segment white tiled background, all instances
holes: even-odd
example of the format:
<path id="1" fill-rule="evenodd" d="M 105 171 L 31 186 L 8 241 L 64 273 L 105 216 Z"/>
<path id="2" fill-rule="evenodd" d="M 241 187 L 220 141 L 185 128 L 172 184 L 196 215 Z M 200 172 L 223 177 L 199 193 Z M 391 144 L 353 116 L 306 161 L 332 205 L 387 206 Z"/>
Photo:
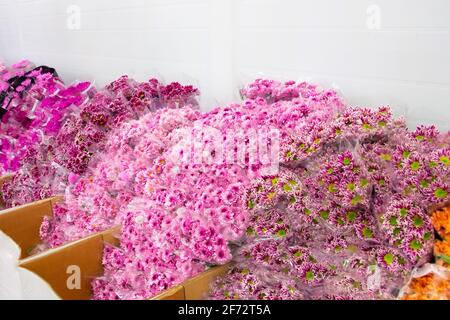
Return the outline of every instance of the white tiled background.
<path id="1" fill-rule="evenodd" d="M 199 85 L 203 93 L 202 104 L 205 109 L 237 99 L 237 87 L 257 76 L 311 80 L 325 85 L 338 87 L 351 104 L 373 106 L 389 104 L 401 113 L 406 113 L 411 127 L 419 123 L 435 123 L 442 129 L 450 129 L 450 0 L 113 0 L 0 0 L 0 55 L 9 63 L 24 57 L 41 64 L 53 65 L 67 82 L 77 79 L 95 79 L 100 86 L 125 72 L 142 80 L 154 74 L 168 80 L 178 80 Z M 69 5 L 77 5 L 81 11 L 81 29 L 71 31 L 67 26 Z M 374 11 L 367 11 L 374 4 L 380 11 L 380 29 L 374 30 L 368 27 L 367 22 L 372 21 Z"/>

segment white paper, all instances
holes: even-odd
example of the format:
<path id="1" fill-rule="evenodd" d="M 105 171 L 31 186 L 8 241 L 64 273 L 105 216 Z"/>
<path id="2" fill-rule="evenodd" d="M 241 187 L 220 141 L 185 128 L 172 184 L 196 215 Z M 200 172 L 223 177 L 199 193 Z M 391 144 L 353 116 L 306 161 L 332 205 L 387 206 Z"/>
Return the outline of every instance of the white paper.
<path id="1" fill-rule="evenodd" d="M 35 274 L 25 269 L 19 267 L 18 263 L 20 255 L 20 249 L 16 243 L 9 237 L 7 235 L 0 231 L 0 300 L 30 300 L 34 299 L 51 300 L 60 299 L 51 288 L 48 283 Z"/>

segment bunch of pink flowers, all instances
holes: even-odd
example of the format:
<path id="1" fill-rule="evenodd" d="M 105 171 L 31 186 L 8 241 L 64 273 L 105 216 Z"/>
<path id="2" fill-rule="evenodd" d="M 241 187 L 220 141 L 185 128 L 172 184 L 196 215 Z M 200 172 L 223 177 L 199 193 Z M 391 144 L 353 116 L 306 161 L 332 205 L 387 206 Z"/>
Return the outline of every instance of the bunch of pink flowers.
<path id="1" fill-rule="evenodd" d="M 66 169 L 52 161 L 52 152 L 55 147 L 55 139 L 61 130 L 65 121 L 85 102 L 90 85 L 87 81 L 64 88 L 60 88 L 51 95 L 38 102 L 38 108 L 34 111 L 33 120 L 29 129 L 24 132 L 18 142 L 10 146 L 11 153 L 19 160 L 11 179 L 2 184 L 2 194 L 5 204 L 9 207 L 45 198 L 57 194 L 57 190 L 61 190 Z"/>
<path id="2" fill-rule="evenodd" d="M 319 148 L 303 161 L 296 161 L 295 156 L 287 163 L 289 171 L 256 179 L 248 192 L 248 206 L 252 213 L 244 245 L 234 256 L 234 266 L 226 276 L 215 283 L 211 292 L 212 299 L 393 299 L 408 281 L 414 267 L 420 266 L 431 260 L 434 235 L 428 212 L 437 206 L 442 206 L 450 201 L 448 183 L 448 135 L 442 135 L 433 127 L 420 127 L 414 132 L 408 132 L 402 120 L 393 118 L 386 106 L 377 111 L 349 107 L 323 125 L 325 133 L 320 136 Z M 287 292 L 283 285 L 289 285 Z"/>
<path id="3" fill-rule="evenodd" d="M 85 172 L 93 156 L 105 152 L 105 144 L 110 133 L 125 123 L 139 118 L 146 114 L 169 104 L 173 107 L 184 101 L 195 102 L 195 97 L 198 93 L 197 89 L 175 83 L 164 85 L 155 79 L 140 83 L 123 76 L 106 86 L 103 90 L 96 92 L 92 90 L 88 93 L 89 99 L 79 106 L 76 111 L 65 117 L 61 127 L 56 132 L 47 142 L 40 145 L 40 150 L 26 150 L 31 156 L 32 163 L 22 167 L 20 171 L 15 174 L 12 180 L 3 185 L 4 202 L 9 206 L 13 206 L 63 193 L 70 179 L 74 179 Z M 59 92 L 57 96 L 46 99 L 43 104 L 51 107 L 60 106 L 78 105 L 77 101 L 71 101 L 75 88 L 70 88 Z"/>
<path id="4" fill-rule="evenodd" d="M 262 99 L 248 100 L 241 104 L 233 104 L 225 108 L 218 108 L 202 115 L 188 126 L 179 128 L 170 134 L 166 151 L 139 175 L 138 187 L 142 194 L 130 203 L 128 208 L 119 213 L 123 228 L 120 248 L 115 249 L 116 255 L 106 255 L 105 267 L 107 271 L 104 276 L 94 281 L 94 299 L 148 298 L 198 273 L 210 265 L 227 263 L 234 254 L 229 244 L 239 245 L 245 236 L 250 219 L 250 212 L 246 195 L 252 180 L 262 176 L 271 165 L 258 158 L 252 159 L 254 149 L 253 140 L 249 139 L 256 129 L 267 129 L 268 124 L 278 130 L 290 131 L 289 123 L 300 126 L 311 118 L 328 113 L 344 106 L 341 101 L 336 107 L 327 99 L 312 102 L 305 98 L 298 97 L 294 102 L 281 101 L 273 105 Z M 262 137 L 262 142 L 274 145 L 276 137 L 268 135 Z M 288 118 L 290 108 L 294 115 L 299 108 L 305 110 L 296 117 Z M 287 174 L 278 180 L 294 184 Z M 286 122 L 280 122 L 280 115 L 284 115 Z M 126 257 L 120 259 L 120 266 L 114 257 Z M 283 234 L 282 228 L 273 232 Z M 233 160 L 227 163 L 224 158 Z M 136 207 L 135 200 L 141 205 Z"/>
<path id="5" fill-rule="evenodd" d="M 0 107 L 2 111 L 0 126 L 0 139 L 1 143 L 0 158 L 0 174 L 13 173 L 21 168 L 26 155 L 30 149 L 35 148 L 57 134 L 66 115 L 73 110 L 72 105 L 80 105 L 84 100 L 82 96 L 85 89 L 89 87 L 89 83 L 81 83 L 67 87 L 60 81 L 54 69 L 43 66 L 35 68 L 25 60 L 2 74 L 4 80 L 0 97 Z"/>
<path id="6" fill-rule="evenodd" d="M 72 174 L 64 203 L 56 207 L 54 217 L 44 219 L 40 235 L 47 246 L 53 247 L 117 225 L 122 227 L 119 247 L 107 247 L 103 255 L 104 275 L 93 281 L 93 299 L 142 299 L 149 298 L 201 272 L 210 266 L 234 262 L 229 274 L 217 281 L 210 292 L 213 299 L 393 299 L 408 280 L 413 269 L 430 260 L 434 236 L 427 211 L 449 202 L 449 135 L 442 135 L 433 127 L 421 127 L 415 132 L 409 132 L 403 119 L 394 119 L 388 106 L 374 109 L 347 106 L 336 92 L 305 83 L 258 80 L 241 90 L 245 101 L 203 113 L 195 110 L 195 89 L 174 84 L 159 90 L 158 110 L 109 129 L 107 138 L 95 147 L 105 152 L 92 159 L 82 173 Z M 120 90 L 124 99 L 138 104 L 133 110 L 143 110 L 123 77 L 109 87 L 108 91 Z M 108 127 L 113 121 L 93 104 L 87 117 Z"/>
<path id="7" fill-rule="evenodd" d="M 82 176 L 69 176 L 69 186 L 66 191 L 65 202 L 59 205 L 62 214 L 55 215 L 48 223 L 49 227 L 41 229 L 41 236 L 45 243 L 53 247 L 69 241 L 75 240 L 92 233 L 105 230 L 113 226 L 119 225 L 123 219 L 124 212 L 131 201 L 144 193 L 146 175 L 150 174 L 148 170 L 161 155 L 170 145 L 170 133 L 180 127 L 186 126 L 199 116 L 199 112 L 189 107 L 178 109 L 172 109 L 164 108 L 153 113 L 148 114 L 139 119 L 131 121 L 112 131 L 105 144 L 106 153 L 98 155 L 93 161 L 89 169 Z M 157 162 L 154 169 L 159 171 Z"/>

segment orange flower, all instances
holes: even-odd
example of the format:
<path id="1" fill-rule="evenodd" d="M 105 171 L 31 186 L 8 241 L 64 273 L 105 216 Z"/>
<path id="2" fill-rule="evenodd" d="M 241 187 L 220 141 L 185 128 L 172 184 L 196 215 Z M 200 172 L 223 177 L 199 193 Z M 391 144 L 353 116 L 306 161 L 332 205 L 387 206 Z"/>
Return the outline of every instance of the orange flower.
<path id="1" fill-rule="evenodd" d="M 446 241 L 442 241 L 436 240 L 435 243 L 434 250 L 434 254 L 436 257 L 437 264 L 445 267 L 449 269 L 450 269 L 450 264 L 448 260 L 444 261 L 445 260 L 438 257 L 443 256 L 450 257 L 450 242 Z"/>
<path id="2" fill-rule="evenodd" d="M 423 277 L 412 280 L 409 287 L 407 293 L 401 298 L 404 300 L 450 300 L 450 282 L 435 275 L 432 273 Z"/>
<path id="3" fill-rule="evenodd" d="M 450 242 L 446 241 L 441 241 L 437 240 L 435 243 L 435 255 L 443 255 L 450 256 Z"/>
<path id="4" fill-rule="evenodd" d="M 432 214 L 432 222 L 435 229 L 442 238 L 447 240 L 450 241 L 450 205 L 449 207 L 442 209 L 438 210 Z"/>

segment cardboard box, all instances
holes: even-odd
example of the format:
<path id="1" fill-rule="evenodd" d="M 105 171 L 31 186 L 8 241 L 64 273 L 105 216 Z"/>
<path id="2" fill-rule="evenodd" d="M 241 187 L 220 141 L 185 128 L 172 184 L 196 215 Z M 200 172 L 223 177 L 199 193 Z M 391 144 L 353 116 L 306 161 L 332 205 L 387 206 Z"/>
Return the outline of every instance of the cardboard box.
<path id="1" fill-rule="evenodd" d="M 62 246 L 19 261 L 19 266 L 28 270 L 34 273 L 47 282 L 61 299 L 68 300 L 87 300 L 91 298 L 91 282 L 94 278 L 103 275 L 102 259 L 104 246 L 106 242 L 112 245 L 118 245 L 119 240 L 114 236 L 119 233 L 119 228 L 114 228 Z"/>
<path id="2" fill-rule="evenodd" d="M 0 230 L 6 234 L 17 243 L 21 250 L 21 259 L 28 257 L 36 246 L 40 244 L 39 230 L 44 217 L 53 215 L 53 206 L 56 202 L 61 201 L 62 196 L 58 196 L 47 199 L 0 211 Z"/>
<path id="3" fill-rule="evenodd" d="M 75 300 L 86 300 L 91 298 L 91 280 L 103 274 L 102 260 L 105 243 L 115 246 L 119 245 L 118 235 L 120 231 L 119 227 L 95 234 L 74 242 L 31 256 L 30 254 L 35 247 L 40 244 L 39 230 L 44 217 L 53 215 L 53 205 L 62 200 L 63 196 L 59 196 L 0 211 L 0 229 L 19 245 L 21 251 L 19 266 L 32 272 L 48 283 L 60 299 Z M 230 266 L 226 265 L 212 268 L 193 278 L 150 299 L 153 300 L 201 300 L 207 295 L 210 284 L 216 277 L 226 273 Z"/>
<path id="4" fill-rule="evenodd" d="M 85 300 L 90 299 L 92 294 L 91 287 L 91 282 L 94 278 L 103 275 L 102 259 L 104 246 L 107 243 L 115 246 L 119 245 L 118 235 L 120 231 L 118 227 L 110 230 L 90 236 L 86 238 L 46 252 L 24 259 L 19 262 L 19 266 L 28 270 L 34 273 L 47 282 L 61 299 L 70 300 Z M 226 265 L 212 268 L 193 278 L 150 299 L 153 300 L 199 300 L 205 298 L 208 292 L 210 284 L 216 277 L 225 274 L 230 266 Z M 73 281 L 75 275 L 79 279 L 78 283 Z"/>

